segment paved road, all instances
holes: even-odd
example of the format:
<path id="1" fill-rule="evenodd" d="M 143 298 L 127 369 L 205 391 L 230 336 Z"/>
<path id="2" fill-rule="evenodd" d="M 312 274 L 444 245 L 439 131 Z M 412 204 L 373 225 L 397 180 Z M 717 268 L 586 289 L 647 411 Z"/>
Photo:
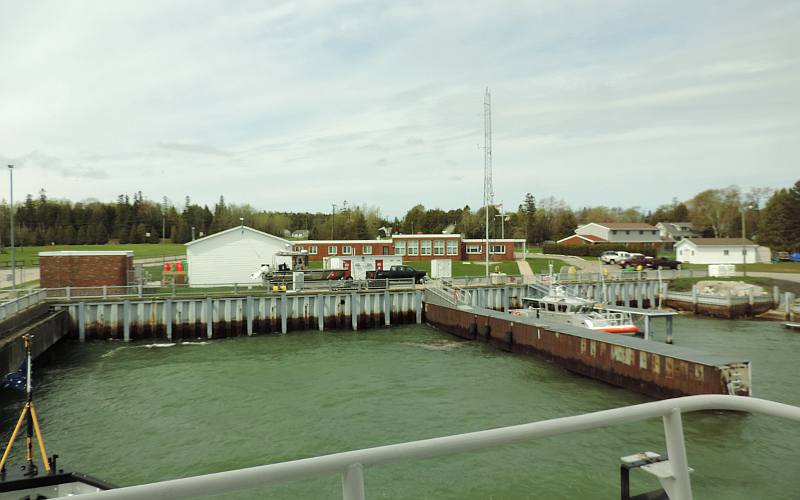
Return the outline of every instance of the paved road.
<path id="1" fill-rule="evenodd" d="M 522 259 L 516 261 L 518 265 L 519 271 L 522 276 L 534 276 L 532 269 L 527 261 Z"/>

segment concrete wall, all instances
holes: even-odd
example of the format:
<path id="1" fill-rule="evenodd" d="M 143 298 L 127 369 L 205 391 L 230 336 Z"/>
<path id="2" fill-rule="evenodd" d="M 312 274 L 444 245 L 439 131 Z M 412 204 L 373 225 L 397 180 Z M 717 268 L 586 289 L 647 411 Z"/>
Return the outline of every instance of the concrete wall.
<path id="1" fill-rule="evenodd" d="M 66 335 L 69 325 L 69 319 L 66 311 L 48 312 L 45 305 L 44 315 L 32 320 L 28 317 L 29 324 L 25 326 L 3 334 L 0 338 L 0 369 L 3 375 L 16 370 L 25 357 L 25 350 L 22 336 L 26 334 L 33 334 L 32 353 L 35 359 Z"/>
<path id="2" fill-rule="evenodd" d="M 422 292 L 410 291 L 351 292 L 318 294 L 304 293 L 249 297 L 228 297 L 152 300 L 116 301 L 99 301 L 57 304 L 56 308 L 68 310 L 70 319 L 70 335 L 81 340 L 104 339 L 135 340 L 140 339 L 207 339 L 311 329 L 359 329 L 409 323 L 422 322 Z"/>

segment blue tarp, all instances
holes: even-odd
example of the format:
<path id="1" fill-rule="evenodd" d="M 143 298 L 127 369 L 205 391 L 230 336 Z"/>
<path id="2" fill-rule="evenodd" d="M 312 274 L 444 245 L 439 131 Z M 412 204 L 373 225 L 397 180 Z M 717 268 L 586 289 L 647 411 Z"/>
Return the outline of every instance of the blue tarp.
<path id="1" fill-rule="evenodd" d="M 790 255 L 790 259 L 794 262 L 800 262 L 800 252 L 795 252 L 791 254 Z"/>

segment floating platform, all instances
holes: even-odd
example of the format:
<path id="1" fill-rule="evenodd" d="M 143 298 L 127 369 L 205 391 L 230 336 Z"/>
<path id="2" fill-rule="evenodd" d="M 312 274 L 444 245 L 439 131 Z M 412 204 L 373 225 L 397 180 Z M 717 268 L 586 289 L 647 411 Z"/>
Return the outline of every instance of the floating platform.
<path id="1" fill-rule="evenodd" d="M 783 325 L 784 327 L 789 329 L 800 330 L 800 323 L 792 322 L 787 322 L 783 323 Z"/>
<path id="2" fill-rule="evenodd" d="M 552 324 L 540 319 L 510 315 L 506 313 L 468 306 L 449 306 L 427 302 L 424 306 L 425 322 L 461 338 L 486 341 L 504 350 L 537 355 L 553 361 L 570 371 L 657 398 L 704 394 L 751 395 L 751 379 L 750 362 L 730 357 L 704 353 L 678 346 L 631 337 L 599 332 L 563 324 Z"/>

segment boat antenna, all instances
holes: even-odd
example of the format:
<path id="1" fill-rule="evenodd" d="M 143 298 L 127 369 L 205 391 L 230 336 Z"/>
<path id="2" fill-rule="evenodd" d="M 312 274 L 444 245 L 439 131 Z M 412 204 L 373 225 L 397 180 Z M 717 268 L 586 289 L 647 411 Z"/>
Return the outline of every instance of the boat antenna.
<path id="1" fill-rule="evenodd" d="M 32 395 L 32 358 L 31 351 L 32 335 L 28 334 L 22 336 L 25 348 L 25 359 L 16 372 L 9 374 L 5 377 L 4 385 L 9 386 L 21 391 L 23 383 L 27 399 L 7 446 L 0 461 L 0 474 L 5 475 L 6 468 L 5 466 L 14 442 L 27 416 L 26 454 L 27 466 L 26 475 L 31 476 L 36 475 L 37 469 L 33 461 L 33 445 L 34 433 L 38 442 L 44 467 L 48 475 L 53 472 L 48 459 L 38 421 Z"/>

